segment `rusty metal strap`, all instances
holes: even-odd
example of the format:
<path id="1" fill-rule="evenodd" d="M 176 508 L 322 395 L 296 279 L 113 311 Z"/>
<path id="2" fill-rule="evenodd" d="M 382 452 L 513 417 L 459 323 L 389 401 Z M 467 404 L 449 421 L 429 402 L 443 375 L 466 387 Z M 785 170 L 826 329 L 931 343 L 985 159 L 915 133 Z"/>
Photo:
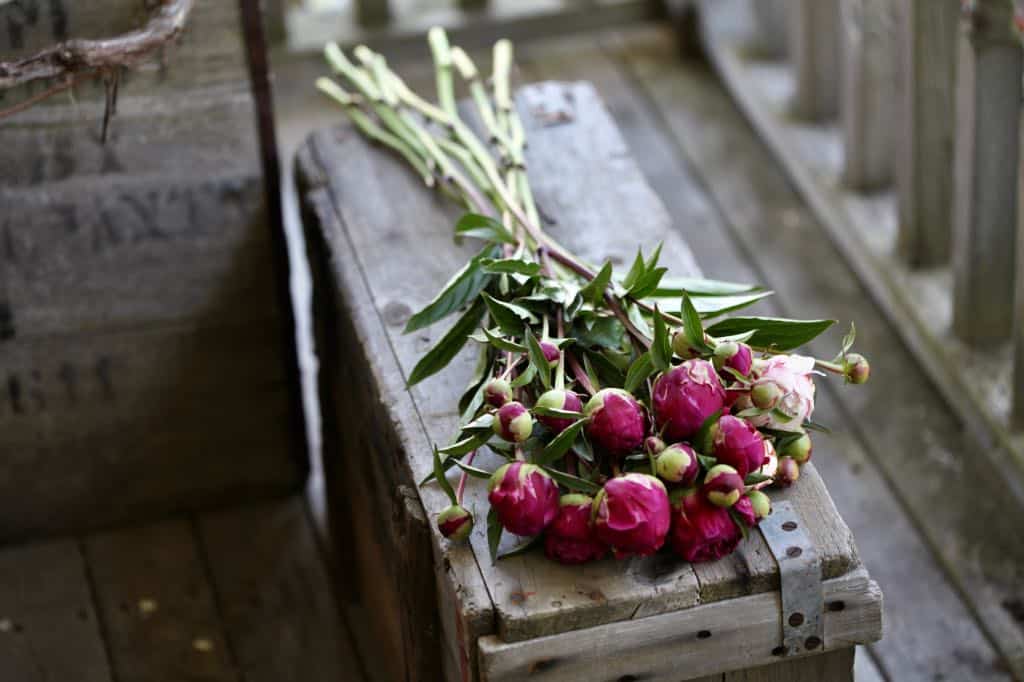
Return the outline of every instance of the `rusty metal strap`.
<path id="1" fill-rule="evenodd" d="M 822 649 L 823 641 L 823 609 L 824 603 L 821 578 L 820 559 L 813 544 L 791 502 L 783 501 L 774 503 L 772 513 L 761 522 L 760 528 L 779 567 L 781 592 L 783 645 L 772 653 L 782 656 L 791 655 Z"/>

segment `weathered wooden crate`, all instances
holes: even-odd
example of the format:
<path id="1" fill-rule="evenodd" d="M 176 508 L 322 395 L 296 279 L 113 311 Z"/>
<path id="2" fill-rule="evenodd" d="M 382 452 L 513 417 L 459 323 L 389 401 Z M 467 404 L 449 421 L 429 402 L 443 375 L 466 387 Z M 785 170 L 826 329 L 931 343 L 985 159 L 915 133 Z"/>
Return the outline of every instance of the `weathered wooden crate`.
<path id="1" fill-rule="evenodd" d="M 404 378 L 420 355 L 444 330 L 431 329 L 404 336 L 402 329 L 411 312 L 429 300 L 474 247 L 452 245 L 451 230 L 458 211 L 430 193 L 390 155 L 370 146 L 350 127 L 316 132 L 300 153 L 297 166 L 312 264 L 324 421 L 324 452 L 332 530 L 338 547 L 349 552 L 338 580 L 365 640 L 377 648 L 372 660 L 385 665 L 390 679 L 449 680 L 852 680 L 853 645 L 877 640 L 881 632 L 881 595 L 859 560 L 851 533 L 836 511 L 820 478 L 809 464 L 797 485 L 773 497 L 791 501 L 819 555 L 824 603 L 824 642 L 803 658 L 784 654 L 779 567 L 760 531 L 751 534 L 735 554 L 720 561 L 694 566 L 668 555 L 575 567 L 558 566 L 535 553 L 490 562 L 482 521 L 474 531 L 470 546 L 449 545 L 434 529 L 431 517 L 448 503 L 436 486 L 414 487 L 431 469 L 432 443 L 446 443 L 458 421 L 453 408 L 474 367 L 471 352 L 459 357 L 447 370 L 407 391 Z M 528 162 L 539 205 L 553 234 L 588 261 L 627 262 L 639 244 L 646 249 L 664 241 L 663 261 L 679 274 L 697 274 L 689 249 L 671 229 L 668 213 L 642 178 L 609 116 L 590 85 L 548 83 L 524 88 L 518 99 L 530 142 Z M 486 508 L 484 485 L 476 483 L 468 487 L 466 501 L 481 516 Z"/>
<path id="2" fill-rule="evenodd" d="M 105 145 L 100 138 L 104 91 L 99 80 L 78 85 L 73 101 L 65 92 L 4 121 L 0 129 L 0 378 L 0 540 L 99 525 L 296 489 L 305 474 L 305 457 L 283 235 L 266 193 L 253 91 L 239 2 L 198 0 L 180 43 L 166 47 L 164 56 L 122 75 L 118 107 Z M 110 37 L 143 24 L 146 5 L 136 0 L 18 0 L 0 5 L 0 56 L 26 55 L 68 38 Z M 3 109 L 51 85 L 34 84 L 0 98 Z"/>

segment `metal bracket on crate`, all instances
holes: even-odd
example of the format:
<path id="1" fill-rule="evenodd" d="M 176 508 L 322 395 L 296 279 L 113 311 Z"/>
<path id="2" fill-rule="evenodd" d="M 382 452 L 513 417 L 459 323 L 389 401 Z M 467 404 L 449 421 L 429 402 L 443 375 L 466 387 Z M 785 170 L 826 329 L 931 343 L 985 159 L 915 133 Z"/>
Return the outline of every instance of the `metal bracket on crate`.
<path id="1" fill-rule="evenodd" d="M 821 649 L 824 643 L 823 628 L 823 615 L 824 602 L 821 578 L 820 559 L 802 521 L 791 502 L 781 501 L 773 504 L 772 513 L 761 521 L 760 528 L 779 567 L 782 609 L 783 644 L 772 652 L 780 656 L 792 655 Z"/>

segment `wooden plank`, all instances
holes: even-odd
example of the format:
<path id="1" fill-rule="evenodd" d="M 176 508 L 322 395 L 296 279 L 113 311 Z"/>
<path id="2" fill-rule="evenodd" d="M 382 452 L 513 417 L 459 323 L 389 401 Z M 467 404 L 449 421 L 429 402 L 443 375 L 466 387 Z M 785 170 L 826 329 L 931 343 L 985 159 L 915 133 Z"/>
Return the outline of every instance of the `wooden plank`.
<path id="1" fill-rule="evenodd" d="M 684 679 L 766 665 L 780 660 L 771 652 L 782 643 L 779 623 L 781 604 L 779 593 L 769 592 L 621 623 L 608 624 L 531 640 L 507 643 L 492 636 L 481 638 L 481 679 L 487 682 L 510 682 L 518 680 L 611 679 L 642 679 L 654 682 Z M 824 614 L 825 651 L 843 651 L 842 657 L 811 655 L 816 670 L 846 671 L 847 677 L 795 677 L 787 679 L 852 679 L 853 645 L 881 638 L 881 593 L 861 570 L 823 583 L 826 603 L 844 603 L 842 610 L 827 609 Z M 781 679 L 754 675 L 750 680 Z M 802 672 L 802 666 L 796 666 L 784 672 Z"/>
<path id="2" fill-rule="evenodd" d="M 147 682 L 156 679 L 172 682 L 200 679 L 214 681 L 237 682 L 241 679 L 227 641 L 207 571 L 189 521 L 173 521 L 92 535 L 85 539 L 85 553 L 103 624 L 114 677 L 119 682 Z"/>
<path id="3" fill-rule="evenodd" d="M 900 112 L 896 170 L 899 201 L 898 251 L 910 266 L 931 266 L 948 262 L 952 237 L 953 155 L 956 108 L 955 92 L 957 52 L 957 30 L 961 3 L 956 0 L 899 0 L 897 4 Z"/>
<path id="4" fill-rule="evenodd" d="M 839 0 L 790 0 L 789 58 L 796 75 L 796 82 L 791 104 L 794 115 L 809 120 L 824 120 L 832 117 L 839 112 L 840 30 Z"/>
<path id="5" fill-rule="evenodd" d="M 819 393 L 819 406 L 829 399 L 842 406 L 841 421 L 853 430 L 858 422 L 867 425 L 854 431 L 886 482 L 879 495 L 897 495 L 957 590 L 968 602 L 964 613 L 980 615 L 970 630 L 970 654 L 950 653 L 961 641 L 938 632 L 929 641 L 949 641 L 945 660 L 918 660 L 922 666 L 962 666 L 963 676 L 1000 678 L 1002 665 L 984 639 L 991 638 L 1011 662 L 1020 637 L 1004 606 L 1019 580 L 1018 560 L 1008 556 L 1004 538 L 1014 534 L 1005 509 L 1018 509 L 1004 478 L 988 478 L 988 466 L 975 459 L 973 489 L 951 489 L 944 483 L 960 466 L 953 453 L 964 451 L 1002 453 L 963 430 L 958 416 L 935 390 L 930 378 L 914 369 L 916 358 L 904 346 L 892 343 L 892 330 L 847 269 L 842 257 L 823 238 L 813 218 L 824 215 L 817 206 L 813 216 L 793 191 L 715 80 L 706 74 L 672 65 L 672 39 L 661 32 L 627 58 L 689 161 L 700 170 L 745 253 L 756 253 L 765 264 L 756 278 L 779 293 L 780 313 L 813 317 L 841 311 L 858 322 L 858 345 L 872 355 L 873 380 L 859 391 L 827 388 Z M 906 622 L 906 637 L 895 661 L 912 661 L 923 648 L 913 637 L 936 625 L 923 613 Z M 820 355 L 833 353 L 841 330 L 810 348 Z M 778 116 L 782 98 L 777 106 L 758 109 L 762 116 Z M 957 602 L 957 596 L 943 587 L 943 603 Z M 743 82 L 746 93 L 760 93 L 753 80 Z M 931 570 L 931 580 L 941 584 L 941 572 Z M 901 553 L 907 551 L 905 542 L 892 540 Z M 866 524 L 878 538 L 878 521 Z M 779 138 L 768 137 L 776 154 Z M 845 228 L 852 238 L 859 234 L 851 227 Z"/>
<path id="6" fill-rule="evenodd" d="M 750 0 L 750 5 L 754 13 L 758 27 L 756 46 L 759 54 L 772 59 L 785 58 L 789 41 L 789 17 L 788 0 Z"/>
<path id="7" fill-rule="evenodd" d="M 55 542 L 0 550 L 0 678 L 22 682 L 47 682 L 53 680 L 79 680 L 83 682 L 112 682 L 101 633 L 93 606 L 85 565 L 76 542 L 71 539 Z"/>
<path id="8" fill-rule="evenodd" d="M 853 682 L 854 648 L 850 647 L 818 656 L 814 656 L 806 660 L 775 664 L 726 674 L 723 682 L 818 682 L 824 680 L 831 682 Z"/>
<path id="9" fill-rule="evenodd" d="M 209 564 L 214 588 L 230 646 L 242 675 L 247 682 L 304 682 L 310 680 L 350 680 L 360 678 L 348 634 L 341 621 L 325 567 L 301 495 L 286 500 L 238 507 L 227 511 L 203 514 L 197 519 L 198 535 Z"/>
<path id="10" fill-rule="evenodd" d="M 896 45 L 895 34 L 894 0 L 841 0 L 842 89 L 840 118 L 843 132 L 844 156 L 843 181 L 856 190 L 871 190 L 886 186 L 890 180 L 894 157 L 892 149 L 896 138 L 892 123 L 895 118 L 897 97 L 894 61 Z"/>
<path id="11" fill-rule="evenodd" d="M 1015 313 L 1012 343 L 1012 364 L 1013 368 L 1012 391 L 1009 420 L 1010 427 L 1019 432 L 1024 428 L 1024 332 L 1024 276 L 1018 271 L 1015 281 Z M 1024 199 L 1020 193 L 1024 191 L 1024 185 L 1018 191 L 1017 240 L 1016 263 L 1024 265 L 1024 211 L 1019 208 Z M 1018 167 L 1018 181 L 1024 184 L 1024 154 L 1021 154 Z M 1024 150 L 1024 111 L 1022 110 L 1018 142 Z M 3 298 L 3 293 L 0 289 L 0 303 Z M 2 337 L 2 328 L 0 328 L 0 337 Z"/>
<path id="12" fill-rule="evenodd" d="M 1017 180 L 1020 110 L 1024 56 L 1013 21 L 1013 5 L 999 0 L 981 0 L 971 12 L 961 38 L 957 96 L 957 128 L 955 160 L 953 291 L 953 328 L 959 338 L 970 344 L 982 346 L 1009 339 L 1013 326 L 1013 299 L 1016 270 L 1014 247 L 1017 228 Z"/>

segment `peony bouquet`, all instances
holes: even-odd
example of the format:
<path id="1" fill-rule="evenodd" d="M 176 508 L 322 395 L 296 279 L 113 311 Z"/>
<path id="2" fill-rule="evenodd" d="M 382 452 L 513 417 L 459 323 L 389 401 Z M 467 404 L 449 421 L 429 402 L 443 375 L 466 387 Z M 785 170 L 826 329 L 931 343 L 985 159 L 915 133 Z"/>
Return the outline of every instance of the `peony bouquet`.
<path id="1" fill-rule="evenodd" d="M 711 280 L 672 278 L 659 263 L 660 247 L 636 257 L 627 271 L 581 261 L 544 231 L 532 194 L 524 160 L 525 134 L 509 90 L 512 45 L 503 39 L 494 46 L 492 76 L 486 82 L 466 53 L 435 28 L 428 35 L 436 70 L 437 104 L 414 93 L 387 65 L 383 57 L 362 46 L 353 51 L 354 61 L 332 44 L 324 52 L 338 79 L 320 78 L 316 86 L 339 103 L 361 133 L 404 158 L 428 186 L 438 188 L 468 210 L 453 228 L 456 240 L 479 240 L 481 248 L 424 308 L 409 319 L 407 333 L 455 317 L 450 329 L 420 360 L 407 378 L 410 386 L 440 371 L 470 343 L 479 355 L 475 377 L 460 400 L 461 426 L 447 446 L 434 448 L 434 471 L 423 483 L 442 486 L 452 504 L 437 515 L 438 530 L 452 542 L 469 538 L 475 518 L 461 503 L 468 476 L 488 479 L 488 539 L 495 559 L 503 531 L 527 538 L 513 552 L 540 543 L 549 559 L 573 565 L 613 556 L 650 555 L 666 545 L 689 562 L 712 560 L 731 553 L 744 535 L 772 510 L 764 487 L 793 485 L 813 450 L 808 431 L 823 428 L 812 421 L 816 375 L 831 372 L 856 385 L 867 381 L 870 366 L 862 356 L 850 352 L 854 336 L 852 327 L 835 359 L 826 361 L 791 353 L 827 329 L 834 321 L 727 316 L 770 295 L 759 287 Z M 488 448 L 507 461 L 491 473 L 472 464 L 479 449 Z M 465 113 L 456 104 L 455 76 L 465 82 L 473 110 Z M 446 476 L 453 466 L 462 470 L 457 489 Z"/>

